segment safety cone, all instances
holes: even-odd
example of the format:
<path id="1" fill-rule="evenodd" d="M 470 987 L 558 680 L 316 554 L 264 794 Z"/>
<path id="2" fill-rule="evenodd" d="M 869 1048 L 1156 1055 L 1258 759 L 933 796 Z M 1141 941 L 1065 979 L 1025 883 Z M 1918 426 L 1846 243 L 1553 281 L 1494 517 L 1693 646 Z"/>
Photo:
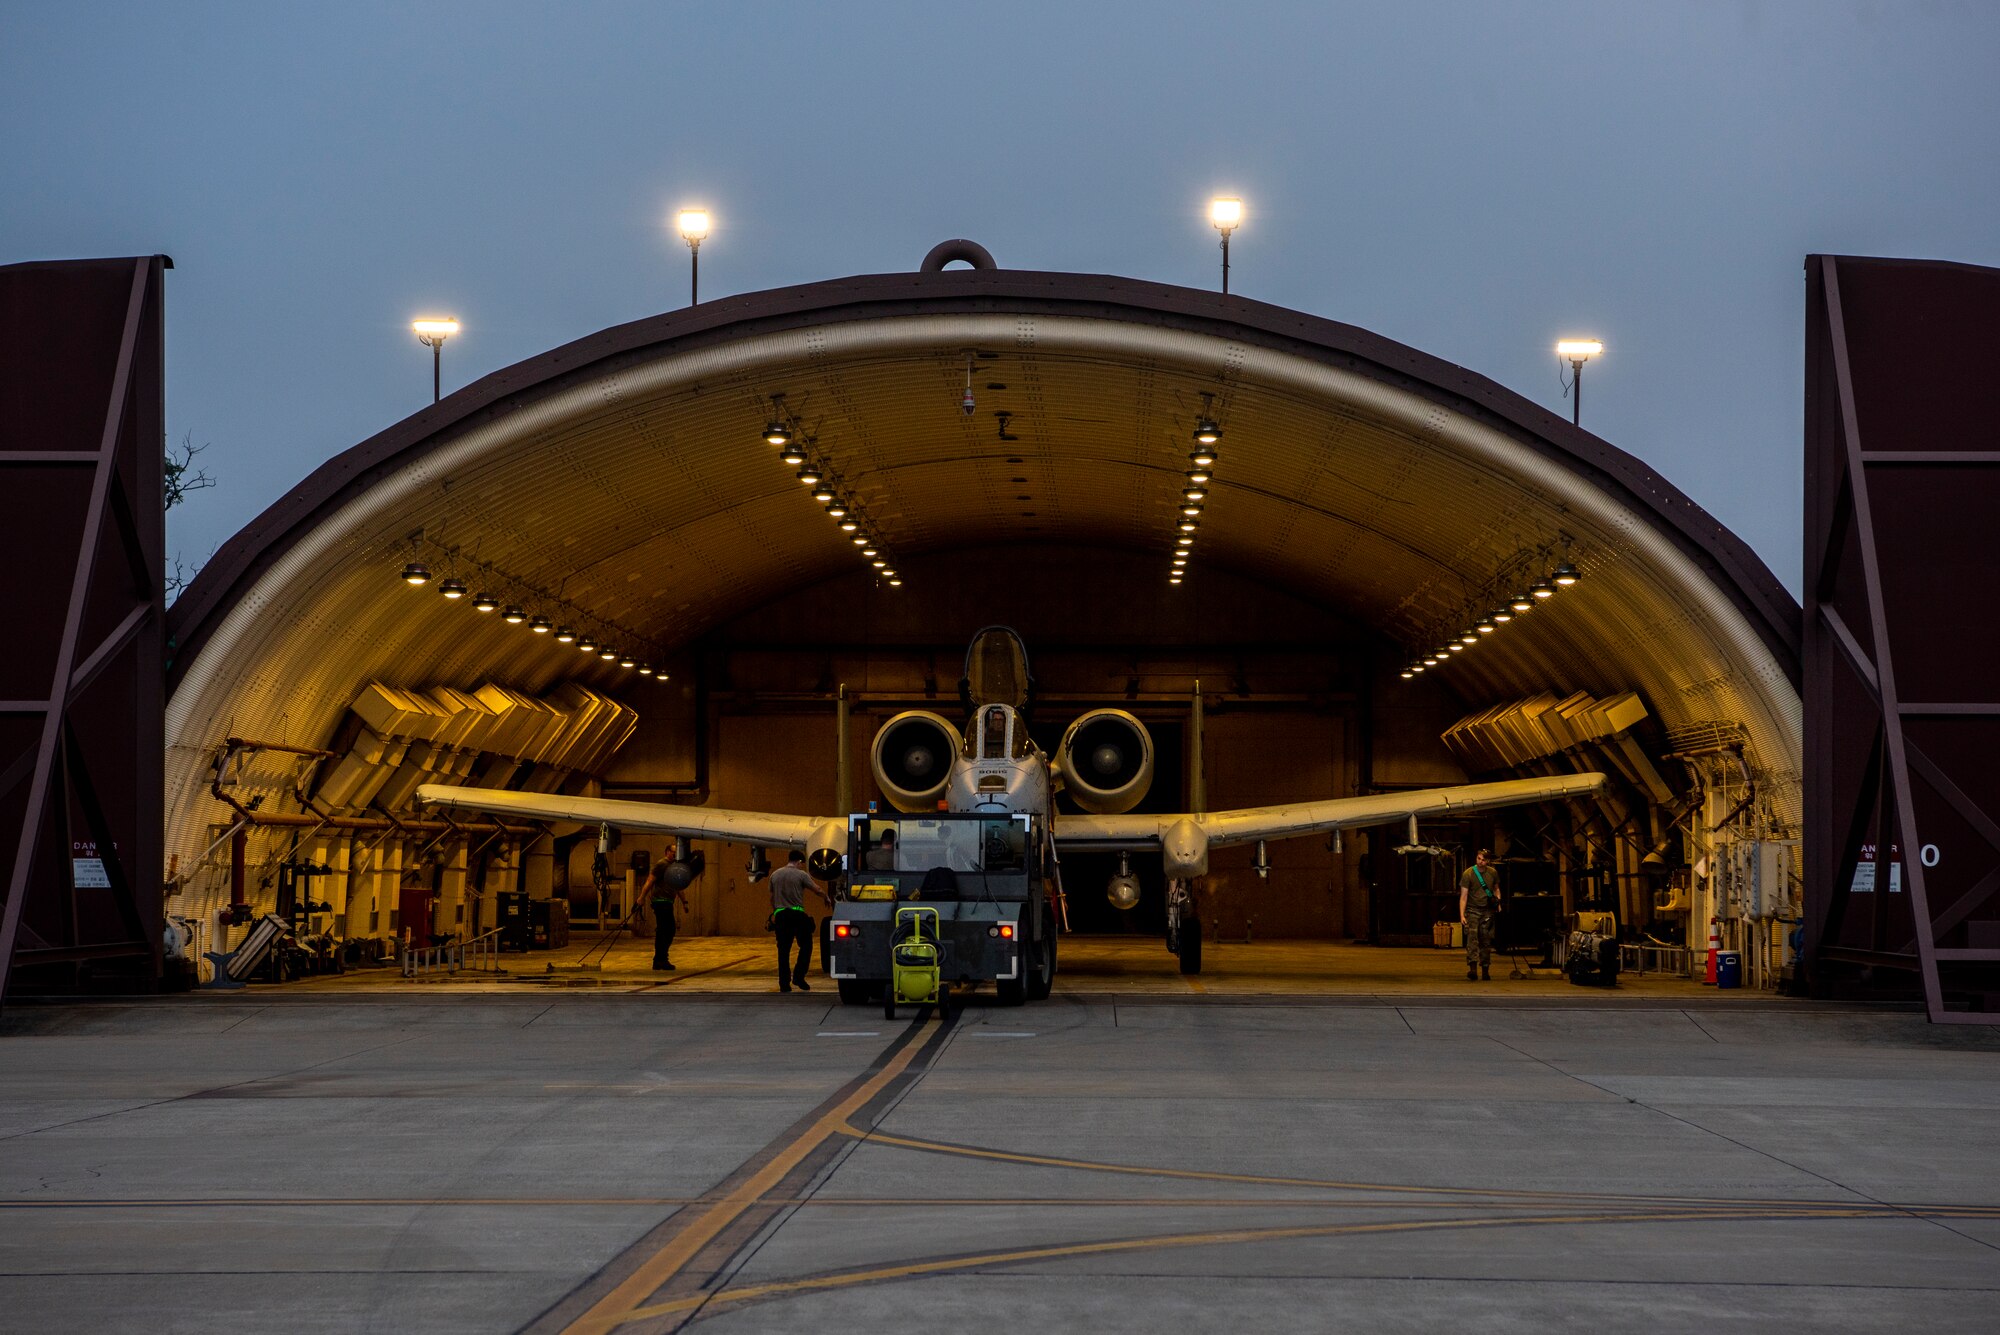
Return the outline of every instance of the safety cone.
<path id="1" fill-rule="evenodd" d="M 1706 963 L 1706 972 L 1704 981 L 1705 985 L 1715 985 L 1717 981 L 1718 955 L 1720 950 L 1719 931 L 1719 919 L 1712 918 L 1708 940 Z"/>

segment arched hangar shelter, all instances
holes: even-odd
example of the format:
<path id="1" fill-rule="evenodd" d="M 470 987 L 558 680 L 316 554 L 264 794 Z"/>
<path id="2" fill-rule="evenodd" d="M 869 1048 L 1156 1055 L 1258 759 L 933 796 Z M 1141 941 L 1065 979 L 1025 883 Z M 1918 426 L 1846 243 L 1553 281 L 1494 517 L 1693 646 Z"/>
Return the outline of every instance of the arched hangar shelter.
<path id="1" fill-rule="evenodd" d="M 1795 887 L 1783 843 L 1799 833 L 1798 607 L 1748 548 L 1646 465 L 1478 375 L 1362 330 L 1251 300 L 1112 277 L 995 269 L 972 247 L 976 269 L 868 276 L 728 298 L 606 330 L 487 377 L 329 461 L 233 539 L 172 609 L 166 840 L 183 882 L 172 911 L 205 921 L 281 908 L 349 941 L 491 926 L 498 894 L 578 895 L 594 850 L 576 831 L 444 822 L 409 805 L 418 782 L 467 782 L 819 814 L 839 800 L 835 697 L 846 688 L 853 801 L 873 798 L 867 750 L 875 725 L 903 707 L 952 713 L 968 635 L 994 622 L 1020 629 L 1037 679 L 1037 733 L 1101 704 L 1129 708 L 1153 728 L 1160 766 L 1146 809 L 1214 808 L 1568 770 L 1603 769 L 1614 784 L 1592 802 L 1447 823 L 1384 832 L 1271 846 L 1267 881 L 1250 873 L 1250 850 L 1219 852 L 1202 895 L 1211 933 L 1425 940 L 1473 844 L 1494 841 L 1519 883 L 1669 934 L 1722 913 L 1768 976 Z M 766 908 L 740 850 L 711 850 L 694 895 L 694 931 L 759 932 Z M 1169 582 L 1198 427 L 1219 436 L 1182 582 Z M 1146 906 L 1120 916 L 1075 881 L 1110 868 L 1065 868 L 1083 930 L 1144 929 Z M 1196 681 L 1204 704 L 1204 774 L 1190 773 Z M 628 839 L 613 866 L 667 850 Z M 853 538 L 871 539 L 898 585 L 876 570 Z M 1564 562 L 1579 578 L 1532 594 Z"/>

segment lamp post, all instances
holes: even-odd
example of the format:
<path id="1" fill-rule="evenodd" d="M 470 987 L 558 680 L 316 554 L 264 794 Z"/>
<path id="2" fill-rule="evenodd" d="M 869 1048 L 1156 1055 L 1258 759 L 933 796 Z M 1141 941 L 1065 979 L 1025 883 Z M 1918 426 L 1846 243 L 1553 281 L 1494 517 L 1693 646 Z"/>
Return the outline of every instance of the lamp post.
<path id="1" fill-rule="evenodd" d="M 698 304 L 698 257 L 699 247 L 709 230 L 711 223 L 710 215 L 706 209 L 691 208 L 680 210 L 677 216 L 678 231 L 690 248 L 691 260 L 691 276 L 690 305 Z"/>
<path id="2" fill-rule="evenodd" d="M 1243 216 L 1243 202 L 1237 197 L 1215 197 L 1210 202 L 1210 218 L 1212 225 L 1221 233 L 1222 267 L 1222 293 L 1227 296 L 1229 289 L 1229 249 L 1231 232 L 1241 223 Z"/>
<path id="3" fill-rule="evenodd" d="M 412 329 L 420 343 L 431 348 L 434 355 L 434 404 L 441 396 L 441 349 L 446 339 L 460 331 L 460 322 L 453 318 L 422 318 L 412 322 Z"/>
<path id="4" fill-rule="evenodd" d="M 1604 347 L 1601 341 L 1593 339 L 1559 340 L 1556 346 L 1557 355 L 1569 359 L 1573 372 L 1572 387 L 1573 425 L 1580 425 L 1581 378 L 1585 362 L 1603 353 Z"/>

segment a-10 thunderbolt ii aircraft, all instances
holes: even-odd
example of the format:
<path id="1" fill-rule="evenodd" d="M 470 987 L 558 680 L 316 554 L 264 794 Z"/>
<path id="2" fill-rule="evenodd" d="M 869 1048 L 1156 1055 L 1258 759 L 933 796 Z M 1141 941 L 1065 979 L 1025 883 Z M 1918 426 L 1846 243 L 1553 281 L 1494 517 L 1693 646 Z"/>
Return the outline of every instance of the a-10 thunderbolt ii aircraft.
<path id="1" fill-rule="evenodd" d="M 1070 724 L 1053 758 L 1030 740 L 1026 716 L 1032 689 L 1025 648 L 1012 628 L 993 626 L 977 632 L 969 647 L 959 691 L 969 719 L 965 734 L 941 714 L 917 709 L 896 714 L 879 728 L 870 753 L 874 778 L 889 802 L 903 813 L 903 850 L 911 851 L 913 837 L 929 840 L 925 856 L 981 877 L 983 904 L 992 907 L 995 863 L 982 862 L 974 844 L 1011 843 L 1013 916 L 978 913 L 978 934 L 1004 940 L 1010 953 L 986 970 L 968 963 L 968 976 L 1001 979 L 1001 991 L 1044 997 L 1053 978 L 1063 852 L 1158 853 L 1167 879 L 1167 938 L 1185 973 L 1199 972 L 1201 934 L 1191 884 L 1207 872 L 1210 848 L 1292 838 L 1447 813 L 1452 815 L 1592 794 L 1606 781 L 1594 772 L 1208 812 L 1134 814 L 1153 776 L 1154 750 L 1146 727 L 1130 712 L 1109 708 L 1092 709 Z M 865 812 L 811 816 L 701 808 L 660 803 L 424 785 L 418 797 L 431 805 L 672 835 L 682 841 L 668 873 L 684 886 L 692 877 L 685 840 L 706 839 L 751 845 L 757 870 L 767 848 L 804 849 L 810 874 L 824 882 L 897 881 L 897 872 L 921 870 L 918 862 L 889 871 L 869 827 L 896 824 Z M 1127 910 L 1139 902 L 1140 886 L 1123 857 L 1105 890 L 1113 906 Z M 957 836 L 943 827 L 967 817 L 990 818 L 974 830 L 957 823 L 959 852 L 944 852 Z M 892 901 L 919 888 L 914 877 L 905 885 L 875 885 Z M 1081 814 L 1057 810 L 1057 793 L 1066 794 Z M 842 997 L 856 1000 L 862 984 L 842 981 Z M 993 951 L 968 939 L 961 955 Z M 1028 963 L 1010 980 L 1006 970 L 1024 958 Z"/>

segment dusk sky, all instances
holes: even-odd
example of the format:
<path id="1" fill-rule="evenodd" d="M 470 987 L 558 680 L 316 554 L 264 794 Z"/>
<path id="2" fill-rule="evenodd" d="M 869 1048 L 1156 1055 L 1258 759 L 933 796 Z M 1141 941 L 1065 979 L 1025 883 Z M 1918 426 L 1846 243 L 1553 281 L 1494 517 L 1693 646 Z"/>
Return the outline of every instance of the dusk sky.
<path id="1" fill-rule="evenodd" d="M 706 203 L 717 223 L 701 254 L 704 296 L 910 268 L 940 239 L 975 238 L 1008 267 L 1102 272 L 1204 287 L 1218 280 L 1206 198 L 1240 193 L 1250 213 L 1233 246 L 1233 290 L 1370 329 L 1468 367 L 1564 413 L 1551 343 L 1566 333 L 1602 336 L 1609 352 L 1587 372 L 1583 424 L 1658 469 L 1733 528 L 1798 592 L 1804 256 L 1823 251 L 2000 263 L 2000 4 L 1881 2 L 1122 4 L 112 4 L 16 0 L 0 9 L 0 261 L 168 252 L 168 424 L 219 482 L 173 513 L 169 548 L 197 563 L 320 462 L 428 403 L 430 359 L 407 330 L 413 315 L 446 311 L 467 327 L 444 351 L 446 390 L 586 333 L 684 303 L 688 254 L 667 223 L 677 204 Z"/>

